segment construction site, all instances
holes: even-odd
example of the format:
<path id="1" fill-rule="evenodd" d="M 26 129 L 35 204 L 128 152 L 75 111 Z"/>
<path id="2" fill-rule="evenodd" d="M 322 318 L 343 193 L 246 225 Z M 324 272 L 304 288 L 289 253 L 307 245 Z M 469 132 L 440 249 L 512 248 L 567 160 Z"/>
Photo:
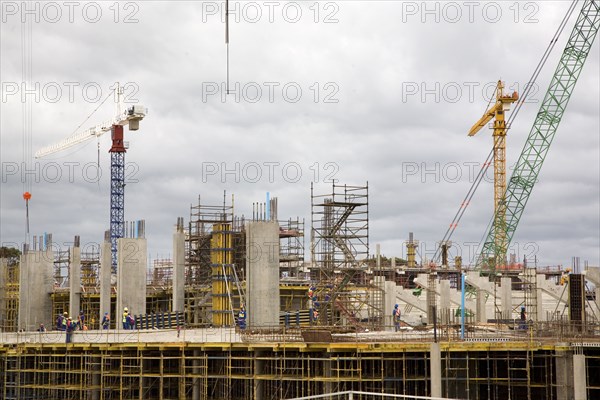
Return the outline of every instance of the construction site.
<path id="1" fill-rule="evenodd" d="M 431 258 L 419 253 L 419 232 L 403 232 L 405 257 L 384 257 L 378 243 L 371 243 L 369 183 L 335 183 L 310 186 L 310 221 L 299 216 L 279 215 L 279 203 L 289 199 L 266 196 L 264 201 L 252 203 L 252 217 L 239 214 L 237 204 L 248 202 L 230 193 L 199 193 L 188 213 L 162 229 L 172 232 L 172 256 L 150 260 L 145 220 L 125 221 L 125 158 L 124 126 L 138 130 L 147 110 L 139 105 L 128 108 L 118 101 L 116 119 L 41 150 L 35 156 L 44 157 L 110 131 L 112 136 L 111 161 L 110 225 L 99 245 L 73 231 L 72 246 L 56 251 L 52 233 L 33 234 L 29 242 L 0 259 L 0 398 L 5 399 L 333 399 L 520 399 L 579 400 L 600 398 L 600 267 L 572 258 L 568 266 L 538 265 L 538 259 L 520 259 L 508 250 L 553 139 L 600 26 L 600 1 L 586 0 L 569 8 L 566 33 L 570 35 L 512 175 L 507 177 L 505 136 L 528 93 L 508 93 L 500 80 L 487 110 L 465 135 L 472 136 L 489 125 L 493 132 L 493 149 L 462 205 L 468 204 L 490 164 L 494 178 L 493 216 L 474 263 L 452 255 L 454 231 L 467 206 L 460 208 Z M 75 318 L 80 314 L 86 318 L 75 331 L 61 329 L 63 315 Z M 30 193 L 23 195 L 29 208 Z"/>

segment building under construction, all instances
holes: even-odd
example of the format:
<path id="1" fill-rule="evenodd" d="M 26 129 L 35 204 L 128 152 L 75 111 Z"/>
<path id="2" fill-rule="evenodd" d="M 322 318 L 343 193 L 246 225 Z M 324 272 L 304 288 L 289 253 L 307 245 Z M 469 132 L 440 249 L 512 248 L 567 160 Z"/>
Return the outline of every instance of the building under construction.
<path id="1" fill-rule="evenodd" d="M 529 263 L 511 263 L 494 276 L 462 267 L 459 257 L 454 265 L 423 264 L 417 258 L 417 241 L 411 232 L 406 243 L 406 258 L 387 258 L 370 250 L 368 186 L 333 185 L 331 191 L 321 195 L 312 190 L 312 219 L 309 233 L 300 218 L 279 219 L 276 199 L 254 204 L 251 219 L 235 215 L 232 197 L 215 206 L 199 202 L 190 208 L 189 220 L 178 218 L 173 230 L 173 258 L 147 261 L 143 221 L 126 224 L 126 238 L 119 239 L 118 272 L 111 270 L 110 236 L 99 246 L 80 247 L 79 237 L 68 251 L 53 252 L 50 235 L 43 236 L 19 258 L 2 259 L 1 296 L 2 344 L 0 348 L 0 376 L 3 398 L 8 399 L 143 399 L 288 399 L 330 394 L 350 392 L 357 398 L 398 395 L 472 399 L 580 399 L 600 396 L 600 330 L 597 292 L 585 288 L 590 281 L 600 288 L 600 269 L 586 265 L 585 271 L 537 268 Z M 86 316 L 86 330 L 74 331 L 72 343 L 65 343 L 66 332 L 57 331 L 55 319 L 65 311 L 75 316 L 81 309 Z M 121 312 L 125 306 L 132 310 L 137 322 L 134 330 L 123 330 Z M 100 322 L 107 311 L 113 316 L 109 329 L 101 329 Z M 305 258 L 305 236 L 310 247 L 310 262 Z M 395 322 L 393 310 L 396 303 L 402 313 Z M 523 306 L 529 315 L 521 319 Z M 44 323 L 46 331 L 37 330 Z"/>
<path id="2" fill-rule="evenodd" d="M 124 160 L 123 124 L 135 131 L 146 112 L 135 105 L 108 125 L 66 140 L 68 145 L 111 130 L 111 225 L 100 244 L 83 246 L 77 235 L 69 249 L 56 251 L 50 233 L 35 237 L 19 253 L 0 259 L 0 397 L 4 399 L 235 399 L 381 398 L 532 399 L 580 400 L 600 398 L 600 267 L 574 262 L 569 268 L 538 266 L 536 260 L 518 260 L 506 252 L 600 25 L 600 2 L 585 0 L 511 179 L 506 179 L 505 139 L 513 117 L 504 119 L 510 103 L 520 108 L 527 94 L 503 94 L 503 82 L 498 82 L 495 103 L 471 129 L 471 136 L 494 119 L 494 216 L 480 254 L 474 265 L 464 265 L 459 254 L 452 261 L 450 237 L 473 193 L 469 193 L 432 259 L 419 254 L 418 233 L 406 232 L 405 258 L 385 257 L 369 241 L 369 187 L 334 184 L 328 193 L 311 187 L 311 226 L 299 217 L 279 218 L 277 198 L 254 204 L 251 218 L 236 214 L 233 197 L 216 202 L 199 198 L 187 217 L 173 222 L 172 257 L 149 260 L 144 221 L 123 222 Z M 77 330 L 63 320 L 68 316 L 79 322 Z"/>

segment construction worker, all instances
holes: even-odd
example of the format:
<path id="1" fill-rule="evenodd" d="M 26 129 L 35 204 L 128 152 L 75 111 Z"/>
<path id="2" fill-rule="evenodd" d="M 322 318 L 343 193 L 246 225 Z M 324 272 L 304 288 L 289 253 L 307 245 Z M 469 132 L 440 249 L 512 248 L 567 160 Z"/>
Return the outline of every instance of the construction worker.
<path id="1" fill-rule="evenodd" d="M 79 314 L 77 323 L 78 329 L 83 330 L 85 325 L 85 317 L 84 312 L 82 309 Z"/>
<path id="2" fill-rule="evenodd" d="M 127 319 L 127 325 L 129 330 L 133 330 L 135 326 L 135 320 L 133 316 L 128 312 L 126 319 Z"/>
<path id="3" fill-rule="evenodd" d="M 102 327 L 102 329 L 106 330 L 109 329 L 110 323 L 110 317 L 108 312 L 105 312 L 101 323 Z"/>
<path id="4" fill-rule="evenodd" d="M 128 313 L 129 315 L 128 308 L 126 307 L 124 307 L 122 317 L 122 322 L 124 331 L 129 329 L 128 318 Z"/>
<path id="5" fill-rule="evenodd" d="M 59 314 L 56 321 L 56 329 L 59 330 L 63 330 L 63 314 Z"/>
<path id="6" fill-rule="evenodd" d="M 394 309 L 392 314 L 395 330 L 395 332 L 398 332 L 400 329 L 400 322 L 401 312 L 398 304 L 395 304 Z"/>
<path id="7" fill-rule="evenodd" d="M 244 304 L 242 303 L 240 307 L 240 310 L 238 314 L 238 325 L 241 330 L 246 329 L 246 313 Z"/>
<path id="8" fill-rule="evenodd" d="M 66 327 L 66 343 L 71 343 L 72 341 L 72 333 L 75 329 L 75 324 L 70 316 L 69 318 L 68 316 Z"/>
<path id="9" fill-rule="evenodd" d="M 61 326 L 59 329 L 62 331 L 66 331 L 67 326 L 68 322 L 68 313 L 66 312 L 64 312 L 61 321 Z"/>
<path id="10" fill-rule="evenodd" d="M 526 310 L 525 306 L 523 306 L 521 307 L 520 316 L 520 321 L 519 328 L 522 329 L 527 329 L 526 316 Z"/>

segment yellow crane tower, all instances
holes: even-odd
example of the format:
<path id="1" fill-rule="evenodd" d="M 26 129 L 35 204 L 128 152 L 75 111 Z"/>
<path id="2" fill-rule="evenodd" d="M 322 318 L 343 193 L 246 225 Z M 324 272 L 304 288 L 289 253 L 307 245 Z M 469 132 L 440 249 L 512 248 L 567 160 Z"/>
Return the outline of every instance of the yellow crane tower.
<path id="1" fill-rule="evenodd" d="M 469 131 L 468 136 L 473 136 L 490 121 L 494 119 L 493 127 L 494 149 L 494 221 L 495 225 L 494 234 L 494 241 L 496 248 L 501 248 L 506 249 L 507 245 L 506 228 L 506 157 L 505 153 L 506 149 L 506 135 L 507 129 L 505 117 L 505 111 L 510 110 L 510 104 L 518 100 L 518 95 L 516 91 L 509 95 L 503 95 L 504 83 L 499 80 L 496 89 L 496 103 L 488 110 L 484 114 L 473 126 Z M 496 260 L 496 263 L 505 263 L 505 260 Z"/>

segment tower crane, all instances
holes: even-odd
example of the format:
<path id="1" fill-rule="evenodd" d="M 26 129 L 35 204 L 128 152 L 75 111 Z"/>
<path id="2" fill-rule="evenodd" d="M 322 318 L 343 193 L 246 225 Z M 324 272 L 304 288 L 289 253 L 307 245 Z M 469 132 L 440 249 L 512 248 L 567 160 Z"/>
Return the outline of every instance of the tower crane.
<path id="1" fill-rule="evenodd" d="M 516 91 L 509 95 L 504 95 L 503 91 L 504 87 L 504 83 L 498 80 L 496 90 L 496 103 L 489 109 L 484 114 L 473 126 L 469 131 L 468 136 L 473 136 L 480 130 L 490 121 L 494 118 L 493 129 L 493 135 L 494 141 L 493 152 L 494 174 L 494 217 L 495 229 L 493 232 L 493 239 L 497 248 L 506 248 L 506 206 L 505 202 L 506 182 L 506 133 L 508 129 L 505 118 L 505 112 L 509 110 L 511 104 L 519 99 Z"/>
<path id="2" fill-rule="evenodd" d="M 109 151 L 111 155 L 111 182 L 110 215 L 111 263 L 112 271 L 116 273 L 117 265 L 117 239 L 124 237 L 124 223 L 125 155 L 128 145 L 124 140 L 124 126 L 128 125 L 130 131 L 138 131 L 139 123 L 147 114 L 147 109 L 140 105 L 134 105 L 128 108 L 124 107 L 122 87 L 117 86 L 116 93 L 117 98 L 116 105 L 117 111 L 116 116 L 112 119 L 81 132 L 76 133 L 55 144 L 42 148 L 35 153 L 35 158 L 39 158 L 65 150 L 76 145 L 101 136 L 111 130 L 112 145 Z"/>
<path id="3" fill-rule="evenodd" d="M 478 250 L 475 269 L 487 273 L 494 273 L 496 266 L 502 264 L 528 200 L 530 196 L 561 120 L 600 27 L 600 0 L 585 0 L 565 47 L 537 115 L 501 201 L 499 213 L 495 212 L 482 244 Z M 456 228 L 485 173 L 488 165 L 486 160 L 445 234 L 442 243 L 451 238 Z M 578 2 L 574 0 L 531 78 L 530 83 L 535 81 Z M 526 90 L 509 120 L 512 120 L 518 112 L 528 91 Z M 436 259 L 440 252 L 439 247 L 432 259 Z M 482 124 L 475 124 L 474 128 Z"/>
<path id="4" fill-rule="evenodd" d="M 507 217 L 501 221 L 499 215 L 494 216 L 476 264 L 476 269 L 494 269 L 506 256 L 506 252 L 511 241 L 540 172 L 542 166 L 592 46 L 600 25 L 600 0 L 585 0 L 553 76 L 510 180 L 504 196 L 504 206 L 502 211 Z M 495 234 L 498 230 L 502 232 L 503 242 L 497 242 Z"/>

